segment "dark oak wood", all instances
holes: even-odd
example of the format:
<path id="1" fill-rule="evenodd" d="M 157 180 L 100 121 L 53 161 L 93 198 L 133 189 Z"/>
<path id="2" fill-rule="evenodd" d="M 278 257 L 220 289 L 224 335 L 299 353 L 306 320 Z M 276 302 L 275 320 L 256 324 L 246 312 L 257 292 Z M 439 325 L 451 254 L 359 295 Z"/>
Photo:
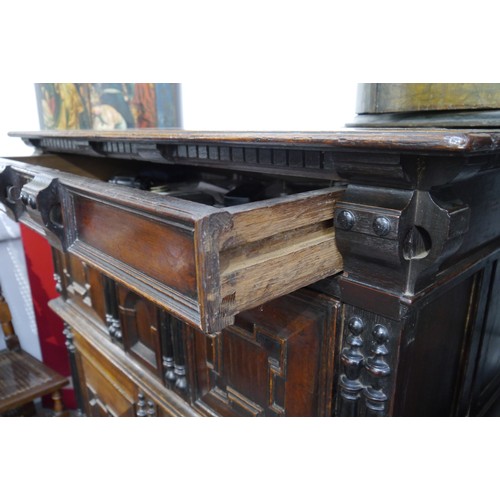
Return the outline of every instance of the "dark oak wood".
<path id="1" fill-rule="evenodd" d="M 388 130 L 356 129 L 345 129 L 340 131 L 322 132 L 207 132 L 176 130 L 143 129 L 120 131 L 58 131 L 10 132 L 9 136 L 20 137 L 28 143 L 47 151 L 80 152 L 93 149 L 87 141 L 95 141 L 99 143 L 113 142 L 142 143 L 154 144 L 159 143 L 179 145 L 202 144 L 267 146 L 280 146 L 298 148 L 310 147 L 319 148 L 324 147 L 337 150 L 388 150 L 424 152 L 469 152 L 494 151 L 499 149 L 500 130 L 477 131 L 456 129 L 440 130 L 412 130 L 410 134 L 406 129 L 394 129 Z M 123 152 L 117 144 L 115 153 L 130 156 L 123 145 Z M 98 154 L 107 154 L 102 149 Z"/>
<path id="2" fill-rule="evenodd" d="M 220 415 L 263 416 L 329 416 L 332 411 L 334 360 L 334 349 L 339 318 L 340 303 L 330 297 L 303 291 L 267 303 L 263 306 L 240 314 L 236 319 L 235 325 L 227 328 L 216 336 L 205 336 L 196 331 L 189 332 L 193 341 L 195 376 L 197 383 L 197 405 L 202 409 L 208 407 Z"/>
<path id="3" fill-rule="evenodd" d="M 350 129 L 325 133 L 236 133 L 151 130 L 115 132 L 32 132 L 16 134 L 39 149 L 36 157 L 0 161 L 0 201 L 10 216 L 40 231 L 53 246 L 57 285 L 62 297 L 51 305 L 67 324 L 67 336 L 72 342 L 75 386 L 79 389 L 82 410 L 89 415 L 184 416 L 455 416 L 487 414 L 500 394 L 500 337 L 498 260 L 500 256 L 499 196 L 500 190 L 500 129 Z M 250 193 L 256 185 L 264 186 L 268 196 L 233 206 L 210 205 L 104 181 L 120 174 L 139 187 L 146 177 L 173 183 L 186 178 L 202 182 L 239 179 Z"/>

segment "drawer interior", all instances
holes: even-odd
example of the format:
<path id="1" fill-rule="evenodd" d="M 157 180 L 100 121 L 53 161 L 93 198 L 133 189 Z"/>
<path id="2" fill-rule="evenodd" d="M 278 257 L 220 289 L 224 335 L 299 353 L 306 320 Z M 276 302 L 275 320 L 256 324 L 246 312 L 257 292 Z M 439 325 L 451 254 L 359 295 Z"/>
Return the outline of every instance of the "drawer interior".
<path id="1" fill-rule="evenodd" d="M 278 198 L 331 186 L 334 182 L 328 179 L 299 177 L 276 173 L 272 175 L 255 171 L 247 172 L 186 165 L 164 165 L 143 161 L 107 158 L 89 158 L 81 155 L 61 154 L 48 154 L 46 155 L 11 158 L 14 160 L 58 170 L 91 179 L 100 180 L 116 186 L 135 188 L 139 190 L 182 199 L 218 208 L 240 205 L 247 203 Z"/>

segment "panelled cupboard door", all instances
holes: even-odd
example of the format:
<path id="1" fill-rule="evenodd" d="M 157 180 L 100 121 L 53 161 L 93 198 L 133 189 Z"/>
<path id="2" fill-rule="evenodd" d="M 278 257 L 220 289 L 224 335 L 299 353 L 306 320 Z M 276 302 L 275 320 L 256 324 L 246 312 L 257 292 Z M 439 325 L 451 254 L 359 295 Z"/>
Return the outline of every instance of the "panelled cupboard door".
<path id="1" fill-rule="evenodd" d="M 214 335 L 208 335 L 178 320 L 128 287 L 116 283 L 90 265 L 86 265 L 70 254 L 55 251 L 56 270 L 61 276 L 61 292 L 68 302 L 68 307 L 73 308 L 87 321 L 100 328 L 100 347 L 110 343 L 164 384 L 163 393 L 174 392 L 202 414 L 241 416 L 327 416 L 332 414 L 334 355 L 340 303 L 329 296 L 305 289 L 271 301 L 236 316 L 235 324 Z M 107 349 L 95 347 L 85 331 L 75 334 L 86 415 L 92 416 L 167 416 L 171 414 L 133 382 L 126 368 L 106 355 Z"/>
<path id="2" fill-rule="evenodd" d="M 79 376 L 85 408 L 85 413 L 89 416 L 134 416 L 135 396 L 137 391 L 135 384 L 100 352 L 93 347 L 83 336 L 76 332 L 74 338 L 77 355 L 79 371 Z"/>
<path id="3" fill-rule="evenodd" d="M 205 335 L 192 329 L 194 366 L 198 400 L 195 404 L 201 410 L 224 416 L 328 416 L 332 414 L 333 366 L 336 331 L 339 318 L 339 302 L 329 297 L 310 291 L 303 290 L 274 300 L 237 316 L 234 325 L 213 336 Z"/>
<path id="4" fill-rule="evenodd" d="M 78 378 L 80 382 L 86 416 L 97 417 L 141 417 L 170 416 L 169 412 L 156 403 L 153 397 L 136 385 L 126 373 L 98 350 L 79 333 L 75 331 L 75 344 L 77 352 Z"/>
<path id="5" fill-rule="evenodd" d="M 74 305 L 81 309 L 96 322 L 102 325 L 106 325 L 107 321 L 107 316 L 104 287 L 105 283 L 104 277 L 93 266 L 89 265 L 71 254 L 62 252 L 52 248 L 55 275 L 56 289 L 66 300 L 70 300 Z"/>

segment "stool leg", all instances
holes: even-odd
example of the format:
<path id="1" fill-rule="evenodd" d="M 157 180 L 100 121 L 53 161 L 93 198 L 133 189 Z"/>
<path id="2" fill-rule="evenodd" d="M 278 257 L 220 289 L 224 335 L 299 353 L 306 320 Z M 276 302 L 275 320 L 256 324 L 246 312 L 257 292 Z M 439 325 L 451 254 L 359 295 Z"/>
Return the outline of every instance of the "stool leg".
<path id="1" fill-rule="evenodd" d="M 64 411 L 64 407 L 63 405 L 60 391 L 56 391 L 51 395 L 54 403 L 54 416 L 57 417 L 67 416 L 67 412 Z"/>

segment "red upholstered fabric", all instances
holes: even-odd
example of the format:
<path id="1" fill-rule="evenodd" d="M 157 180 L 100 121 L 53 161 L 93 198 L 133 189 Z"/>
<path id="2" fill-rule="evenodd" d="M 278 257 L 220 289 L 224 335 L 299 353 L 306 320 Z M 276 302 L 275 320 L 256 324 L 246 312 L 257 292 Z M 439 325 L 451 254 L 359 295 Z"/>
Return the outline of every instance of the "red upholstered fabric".
<path id="1" fill-rule="evenodd" d="M 31 289 L 43 361 L 49 366 L 64 376 L 70 376 L 70 367 L 63 332 L 63 324 L 61 320 L 48 306 L 48 301 L 58 296 L 53 277 L 54 272 L 51 249 L 46 240 L 37 233 L 21 224 L 21 236 L 25 252 L 28 275 Z M 73 410 L 76 406 L 73 388 L 62 388 L 63 403 L 68 408 Z"/>

